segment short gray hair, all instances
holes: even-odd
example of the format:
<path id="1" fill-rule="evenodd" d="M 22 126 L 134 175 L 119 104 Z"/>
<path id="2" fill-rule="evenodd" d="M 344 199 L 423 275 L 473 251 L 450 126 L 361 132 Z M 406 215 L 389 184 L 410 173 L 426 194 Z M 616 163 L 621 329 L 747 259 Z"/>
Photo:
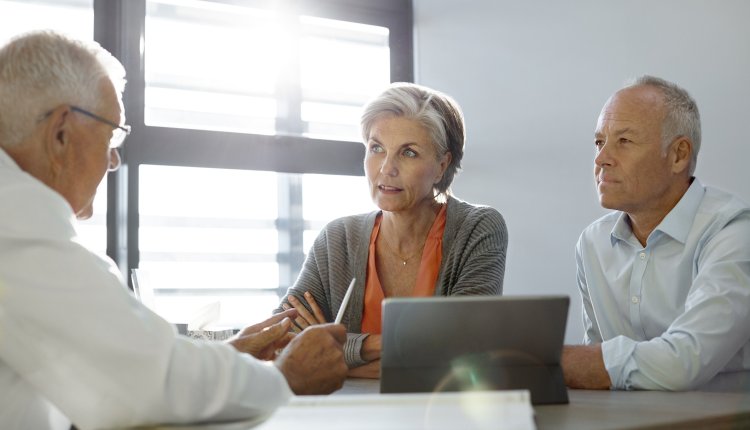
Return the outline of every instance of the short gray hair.
<path id="1" fill-rule="evenodd" d="M 451 153 L 451 160 L 441 180 L 432 188 L 436 197 L 450 195 L 450 186 L 456 173 L 460 170 L 465 142 L 465 128 L 463 115 L 459 106 L 450 96 L 435 90 L 420 85 L 409 83 L 395 83 L 365 106 L 361 119 L 361 129 L 363 140 L 367 143 L 371 129 L 376 121 L 385 116 L 392 116 L 403 117 L 414 120 L 421 124 L 428 131 L 439 158 L 448 153 Z"/>
<path id="2" fill-rule="evenodd" d="M 0 146 L 9 147 L 18 145 L 31 134 L 44 114 L 62 104 L 72 104 L 96 111 L 102 108 L 100 88 L 102 80 L 108 78 L 112 83 L 118 95 L 122 94 L 125 83 L 125 71 L 121 63 L 97 43 L 75 40 L 57 32 L 47 31 L 36 31 L 15 37 L 0 49 Z"/>
<path id="3" fill-rule="evenodd" d="M 701 125 L 699 112 L 696 102 L 685 89 L 673 83 L 654 76 L 644 75 L 631 80 L 627 84 L 625 88 L 640 86 L 649 86 L 657 88 L 663 96 L 666 113 L 662 127 L 662 137 L 664 148 L 676 138 L 680 136 L 687 136 L 692 141 L 692 156 L 689 168 L 689 174 L 693 176 L 697 163 L 697 158 L 701 144 Z"/>

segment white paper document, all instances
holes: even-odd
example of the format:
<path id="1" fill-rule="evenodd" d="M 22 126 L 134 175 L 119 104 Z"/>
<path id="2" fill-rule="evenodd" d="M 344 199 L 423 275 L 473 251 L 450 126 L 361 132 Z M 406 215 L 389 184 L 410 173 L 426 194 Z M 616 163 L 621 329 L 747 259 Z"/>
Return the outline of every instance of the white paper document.
<path id="1" fill-rule="evenodd" d="M 269 419 L 257 418 L 243 421 L 186 425 L 165 425 L 138 428 L 152 430 L 357 430 L 493 430 L 501 429 L 524 430 L 535 429 L 529 390 L 511 390 L 507 391 L 495 391 L 452 393 L 388 394 L 338 394 L 326 396 L 295 396 L 288 405 L 279 408 Z"/>
<path id="2" fill-rule="evenodd" d="M 529 391 L 524 390 L 486 391 L 445 393 L 391 394 L 357 394 L 326 396 L 297 396 L 286 406 L 282 407 L 266 421 L 252 429 L 257 430 L 339 430 L 365 429 L 412 430 L 477 430 L 514 429 L 523 430 L 535 428 Z"/>

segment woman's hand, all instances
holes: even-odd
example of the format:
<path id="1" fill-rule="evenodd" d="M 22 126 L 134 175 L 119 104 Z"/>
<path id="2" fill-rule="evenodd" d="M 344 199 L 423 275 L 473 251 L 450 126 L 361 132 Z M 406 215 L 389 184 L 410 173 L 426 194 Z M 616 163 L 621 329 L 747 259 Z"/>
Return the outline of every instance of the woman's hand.
<path id="1" fill-rule="evenodd" d="M 293 309 L 297 310 L 298 316 L 293 320 L 294 324 L 292 328 L 293 332 L 300 332 L 307 327 L 314 325 L 323 324 L 327 322 L 322 311 L 316 302 L 311 293 L 305 291 L 304 298 L 312 311 L 312 314 L 296 296 L 290 295 L 287 297 L 288 303 L 283 303 L 282 306 L 285 310 Z"/>
<path id="2" fill-rule="evenodd" d="M 317 304 L 310 292 L 304 292 L 304 298 L 312 311 L 312 314 L 294 295 L 289 295 L 287 299 L 289 303 L 283 303 L 282 306 L 287 313 L 290 310 L 297 310 L 298 316 L 292 320 L 293 322 L 292 331 L 299 333 L 307 327 L 314 325 L 323 324 L 327 322 L 321 309 Z M 363 342 L 360 352 L 362 359 L 369 362 L 365 365 L 350 369 L 348 375 L 349 377 L 370 378 L 380 378 L 381 335 L 375 334 L 370 334 Z"/>
<path id="3" fill-rule="evenodd" d="M 376 379 L 380 378 L 380 368 L 381 344 L 382 336 L 377 334 L 371 334 L 363 341 L 360 353 L 362 359 L 369 362 L 366 364 L 349 370 L 348 376 L 358 378 L 369 378 Z"/>
<path id="4" fill-rule="evenodd" d="M 359 378 L 380 379 L 380 359 L 377 359 L 366 364 L 358 367 L 349 369 L 347 377 Z"/>
<path id="5" fill-rule="evenodd" d="M 382 336 L 377 334 L 370 334 L 364 341 L 361 348 L 360 355 L 363 360 L 370 362 L 374 360 L 379 360 L 381 356 L 381 342 Z"/>

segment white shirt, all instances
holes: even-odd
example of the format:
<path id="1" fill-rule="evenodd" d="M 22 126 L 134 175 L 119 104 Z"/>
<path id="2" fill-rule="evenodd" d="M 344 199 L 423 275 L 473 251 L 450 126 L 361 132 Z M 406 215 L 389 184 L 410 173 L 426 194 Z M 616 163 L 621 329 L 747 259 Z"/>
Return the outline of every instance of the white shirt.
<path id="1" fill-rule="evenodd" d="M 247 418 L 269 414 L 293 395 L 282 374 L 272 365 L 237 352 L 229 345 L 219 342 L 200 342 L 176 334 L 173 326 L 143 306 L 129 294 L 116 267 L 110 260 L 95 255 L 77 242 L 72 209 L 60 195 L 20 169 L 4 151 L 0 148 L 0 429 L 67 429 L 71 421 L 81 428 L 121 427 L 147 423 L 186 422 Z"/>
<path id="2" fill-rule="evenodd" d="M 576 250 L 578 281 L 584 307 L 585 344 L 602 343 L 604 362 L 614 389 L 688 390 L 705 387 L 709 389 L 750 390 L 750 207 L 731 195 L 702 185 L 696 178 L 680 201 L 647 238 L 647 244 L 644 248 L 633 234 L 627 215 L 621 212 L 610 213 L 590 225 L 581 235 Z"/>

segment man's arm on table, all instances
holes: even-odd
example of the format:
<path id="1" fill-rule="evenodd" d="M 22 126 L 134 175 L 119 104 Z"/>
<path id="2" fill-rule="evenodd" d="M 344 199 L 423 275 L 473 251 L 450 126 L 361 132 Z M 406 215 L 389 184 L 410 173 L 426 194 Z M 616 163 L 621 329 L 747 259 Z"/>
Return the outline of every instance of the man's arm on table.
<path id="1" fill-rule="evenodd" d="M 565 382 L 568 387 L 578 389 L 591 389 L 602 390 L 609 389 L 611 385 L 610 378 L 604 364 L 602 351 L 600 343 L 592 345 L 567 345 L 563 347 L 561 362 Z"/>

